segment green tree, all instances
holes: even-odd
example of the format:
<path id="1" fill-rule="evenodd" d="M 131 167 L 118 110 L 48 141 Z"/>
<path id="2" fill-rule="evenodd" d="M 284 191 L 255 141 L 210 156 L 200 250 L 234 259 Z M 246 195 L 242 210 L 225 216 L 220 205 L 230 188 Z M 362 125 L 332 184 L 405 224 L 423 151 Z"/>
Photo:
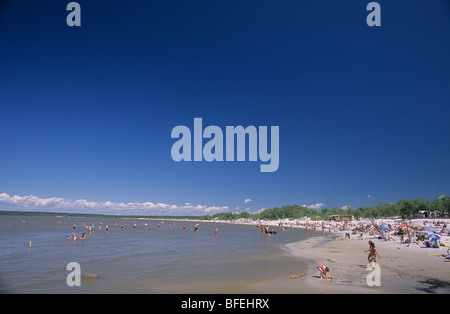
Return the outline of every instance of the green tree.
<path id="1" fill-rule="evenodd" d="M 404 199 L 400 201 L 399 200 L 399 205 L 400 215 L 403 217 L 401 218 L 406 218 L 411 215 L 417 212 L 416 208 L 414 204 L 411 200 Z"/>

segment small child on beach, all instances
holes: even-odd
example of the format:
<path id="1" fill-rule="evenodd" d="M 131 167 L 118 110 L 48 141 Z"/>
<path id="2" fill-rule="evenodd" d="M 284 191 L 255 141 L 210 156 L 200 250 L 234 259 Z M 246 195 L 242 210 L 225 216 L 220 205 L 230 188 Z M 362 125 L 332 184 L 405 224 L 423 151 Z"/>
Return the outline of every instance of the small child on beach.
<path id="1" fill-rule="evenodd" d="M 373 262 L 377 263 L 381 268 L 383 266 L 377 261 L 377 257 L 380 258 L 380 257 L 375 247 L 375 244 L 371 241 L 370 240 L 368 241 L 369 245 L 369 249 L 364 251 L 365 252 L 369 252 L 368 258 L 368 262 L 370 263 Z"/>
<path id="2" fill-rule="evenodd" d="M 327 273 L 330 270 L 329 267 L 324 266 L 322 265 L 318 265 L 317 268 L 320 272 L 320 278 L 322 279 L 326 279 L 328 278 Z"/>

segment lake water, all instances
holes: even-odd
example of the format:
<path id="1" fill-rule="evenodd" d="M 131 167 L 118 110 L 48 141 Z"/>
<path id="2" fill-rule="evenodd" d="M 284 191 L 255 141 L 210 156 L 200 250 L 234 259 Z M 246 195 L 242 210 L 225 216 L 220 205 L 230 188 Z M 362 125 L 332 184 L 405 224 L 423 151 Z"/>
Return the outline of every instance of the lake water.
<path id="1" fill-rule="evenodd" d="M 285 230 L 276 227 L 277 234 L 267 237 L 254 226 L 212 223 L 199 223 L 199 231 L 194 231 L 195 222 L 185 222 L 185 230 L 181 221 L 89 218 L 15 216 L 0 216 L 0 293 L 228 293 L 294 293 L 307 291 L 299 282 L 288 277 L 307 271 L 307 264 L 290 256 L 282 245 L 305 239 L 305 230 L 296 228 Z M 81 274 L 94 273 L 100 277 L 95 280 L 81 280 L 81 287 L 69 287 L 65 281 L 70 272 L 66 268 L 69 262 L 78 262 L 81 268 Z M 87 240 L 70 240 L 73 230 L 78 237 L 85 231 Z M 90 235 L 84 225 L 94 224 L 94 232 Z M 105 223 L 109 224 L 109 231 L 105 234 Z M 134 221 L 137 227 L 133 231 Z"/>

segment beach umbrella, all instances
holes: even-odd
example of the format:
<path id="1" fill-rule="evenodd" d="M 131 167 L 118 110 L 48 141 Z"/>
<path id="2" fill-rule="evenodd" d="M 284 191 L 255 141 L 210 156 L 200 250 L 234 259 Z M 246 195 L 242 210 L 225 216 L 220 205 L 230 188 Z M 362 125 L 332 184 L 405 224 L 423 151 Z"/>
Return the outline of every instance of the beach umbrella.
<path id="1" fill-rule="evenodd" d="M 387 225 L 383 224 L 380 228 L 381 230 L 385 230 L 389 229 Z"/>
<path id="2" fill-rule="evenodd" d="M 433 234 L 429 234 L 428 237 L 428 238 L 432 239 L 436 239 L 437 240 L 441 238 L 440 236 L 434 233 Z"/>

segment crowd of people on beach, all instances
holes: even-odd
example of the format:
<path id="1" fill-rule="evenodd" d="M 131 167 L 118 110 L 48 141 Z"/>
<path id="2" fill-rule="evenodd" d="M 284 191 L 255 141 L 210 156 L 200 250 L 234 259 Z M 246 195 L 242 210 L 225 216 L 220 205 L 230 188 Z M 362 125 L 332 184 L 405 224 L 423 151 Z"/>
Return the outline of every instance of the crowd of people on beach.
<path id="1" fill-rule="evenodd" d="M 421 221 L 408 220 L 410 221 L 393 222 L 363 223 L 355 226 L 352 230 L 352 234 L 358 235 L 361 237 L 366 234 L 376 237 L 381 240 L 390 241 L 398 241 L 401 243 L 405 243 L 410 244 L 414 243 L 426 245 L 428 247 L 437 247 L 440 245 L 439 241 L 442 236 L 450 236 L 450 230 L 446 221 L 434 220 L 430 222 L 421 220 Z"/>
<path id="2" fill-rule="evenodd" d="M 315 231 L 318 229 L 322 230 L 322 233 L 327 232 L 348 231 L 345 238 L 350 238 L 351 233 L 360 237 L 367 236 L 372 236 L 387 241 L 400 241 L 400 243 L 419 243 L 426 244 L 428 239 L 431 242 L 437 242 L 432 240 L 438 240 L 442 235 L 450 236 L 450 228 L 448 220 L 427 220 L 421 219 L 413 220 L 391 219 L 340 221 L 313 221 L 307 220 L 295 220 L 291 221 L 287 220 L 281 221 L 277 221 L 276 225 L 283 228 L 290 227 L 297 227 L 304 228 L 306 233 L 310 230 Z M 273 222 L 266 222 L 266 224 L 273 224 Z"/>

